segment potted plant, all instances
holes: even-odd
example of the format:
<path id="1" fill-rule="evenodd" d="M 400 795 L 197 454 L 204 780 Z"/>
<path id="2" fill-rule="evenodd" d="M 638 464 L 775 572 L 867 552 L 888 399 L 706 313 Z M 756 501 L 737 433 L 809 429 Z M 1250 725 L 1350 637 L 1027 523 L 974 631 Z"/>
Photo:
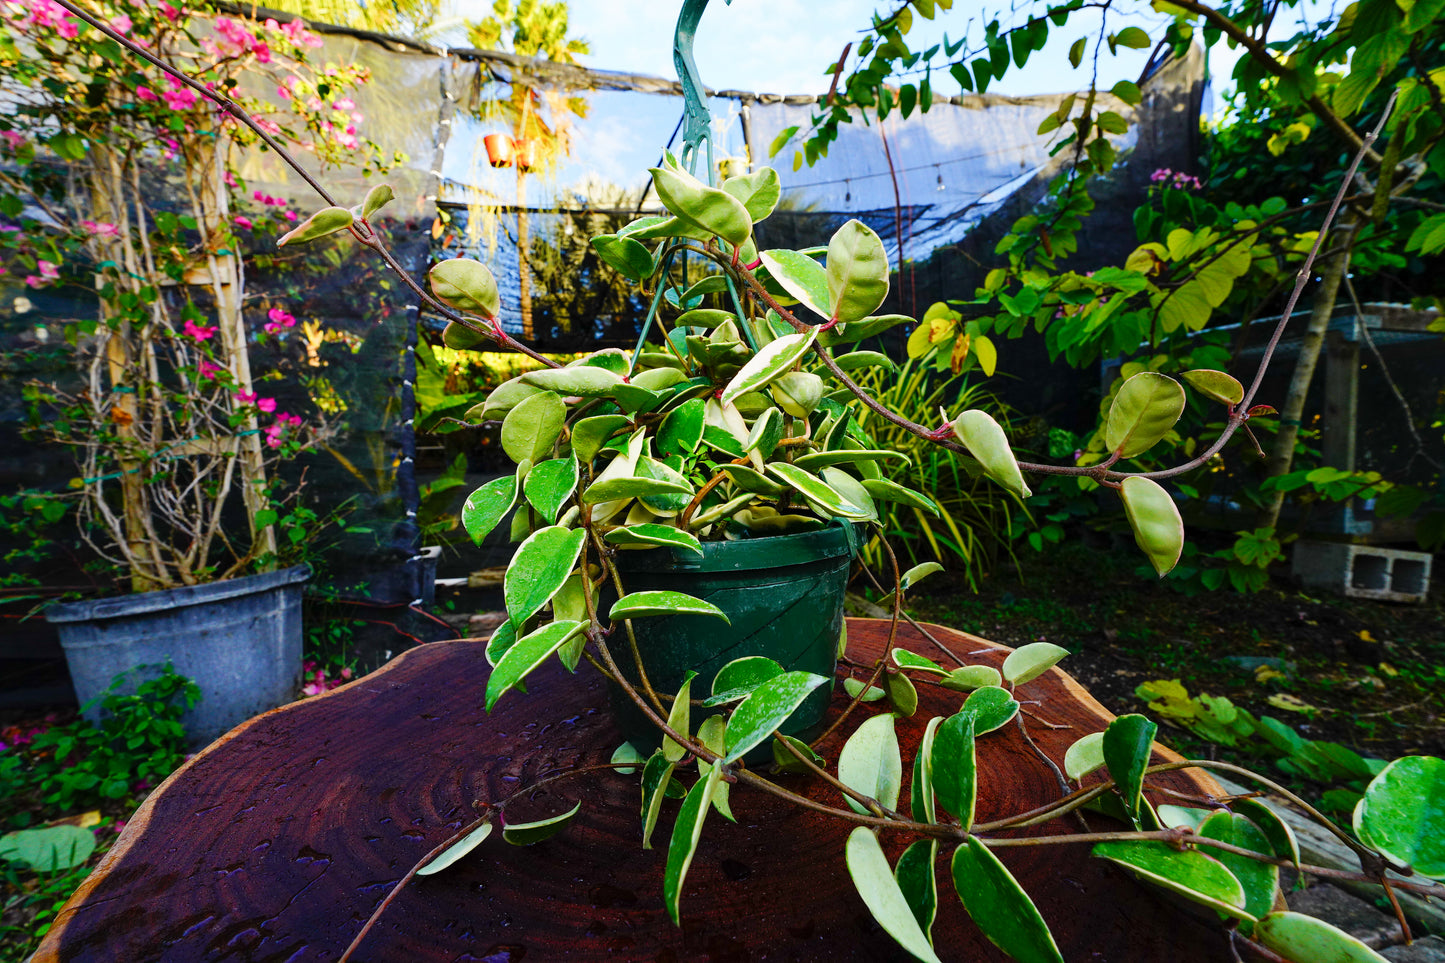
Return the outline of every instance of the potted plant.
<path id="1" fill-rule="evenodd" d="M 305 513 L 292 512 L 298 489 L 283 486 L 276 469 L 327 433 L 313 416 L 285 410 L 253 376 L 247 345 L 256 340 L 286 339 L 297 321 L 284 305 L 272 303 L 251 326 L 244 315 L 243 238 L 296 220 L 286 201 L 254 192 L 245 214 L 235 207 L 247 189 L 235 173 L 242 152 L 264 141 L 308 146 L 325 164 L 372 151 L 355 139 L 353 118 L 335 105 L 366 76 L 363 68 L 347 67 L 327 76 L 307 63 L 308 50 L 321 42 L 300 24 L 251 26 L 222 16 L 210 20 L 168 5 L 111 4 L 108 24 L 116 34 L 142 39 L 153 58 L 188 69 L 220 89 L 260 91 L 260 82 L 287 95 L 280 106 L 247 96 L 260 130 L 219 119 L 206 99 L 179 82 L 149 79 L 125 63 L 116 42 L 53 6 L 3 7 L 12 32 L 0 48 L 9 78 L 37 92 L 0 119 L 10 170 L 0 190 L 6 280 L 98 301 L 98 316 L 42 318 L 74 347 L 75 375 L 59 384 L 31 386 L 39 430 L 76 452 L 81 530 L 95 552 L 118 572 L 123 596 L 53 605 L 46 614 L 59 629 L 80 703 L 92 703 L 123 670 L 171 661 L 201 686 L 202 700 L 186 719 L 192 740 L 203 744 L 254 713 L 295 698 L 301 665 L 300 593 L 310 569 L 294 562 L 306 540 Z"/>
<path id="2" fill-rule="evenodd" d="M 734 786 L 765 791 L 852 824 L 843 859 L 862 902 L 883 929 L 917 959 L 938 960 L 930 934 L 940 903 L 936 875 L 942 871 L 980 931 L 1007 954 L 1023 961 L 1061 960 L 1046 917 L 994 851 L 1006 847 L 1079 845 L 1221 918 L 1238 953 L 1293 961 L 1382 959 L 1324 921 L 1277 909 L 1280 866 L 1300 862 L 1289 826 L 1253 792 L 1198 797 L 1202 811 L 1169 810 L 1144 793 L 1162 773 L 1181 768 L 1219 769 L 1290 796 L 1266 777 L 1210 760 L 1153 762 L 1154 723 L 1132 714 L 1075 739 L 1061 765 L 1039 755 L 1060 781 L 1059 795 L 1034 808 L 979 822 L 979 744 L 1006 724 L 1028 733 L 1018 694 L 1068 654 L 1047 642 L 1021 647 L 995 667 L 954 656 L 953 666 L 895 647 L 846 682 L 851 701 L 833 727 L 855 722 L 834 759 L 821 759 L 800 733 L 811 695 L 832 686 L 832 675 L 735 648 L 718 669 L 683 656 L 681 677 L 654 672 L 656 651 L 675 633 L 647 634 L 647 622 L 695 617 L 727 625 L 727 606 L 651 579 L 715 552 L 721 569 L 734 548 L 815 562 L 829 554 L 812 542 L 873 518 L 878 501 L 933 505 L 885 477 L 898 457 L 855 428 L 859 406 L 965 458 L 965 464 L 1021 496 L 1029 493 L 1002 429 L 984 411 L 951 412 L 937 428 L 906 423 L 858 388 L 849 371 L 890 362 L 855 343 L 909 319 L 874 314 L 887 292 L 889 266 L 877 236 L 857 221 L 846 223 L 820 252 L 756 251 L 751 232 L 777 201 L 777 178 L 768 170 L 706 184 L 668 154 L 652 178 L 668 214 L 644 217 L 592 243 L 606 263 L 651 291 L 665 330 L 657 344 L 629 353 L 608 349 L 520 376 L 495 388 L 470 417 L 497 421 L 516 471 L 479 488 L 466 502 L 464 525 L 478 538 L 506 521 L 518 544 L 503 586 L 509 619 L 484 647 L 492 666 L 483 701 L 514 699 L 532 671 L 554 657 L 573 670 L 585 660 L 604 673 L 660 738 L 656 750 L 620 747 L 612 766 L 640 770 L 644 846 L 669 795 L 681 795 L 663 870 L 663 897 L 672 920 L 679 921 L 683 885 L 710 812 L 731 817 Z M 1437 800 L 1445 793 L 1445 761 L 1417 756 L 1395 761 L 1375 777 L 1355 812 L 1353 835 L 1309 810 L 1361 857 L 1360 873 L 1333 873 L 1394 889 L 1441 896 L 1441 887 L 1408 876 L 1445 877 Z M 1183 410 L 1183 386 L 1147 371 L 1126 382 L 1110 403 L 1103 428 L 1111 457 L 1089 468 L 1029 466 L 1032 471 L 1084 474 L 1119 492 L 1138 544 L 1161 574 L 1178 562 L 1184 531 L 1172 499 L 1152 477 L 1113 468 L 1163 439 Z M 450 320 L 446 343 L 461 350 L 486 340 L 537 356 L 501 329 L 496 284 L 483 264 L 461 258 L 438 263 L 420 297 Z M 443 871 L 488 837 L 510 800 L 534 788 L 482 804 L 482 814 L 424 857 L 402 880 Z M 914 759 L 903 760 L 895 727 L 918 710 L 920 683 L 959 694 L 957 711 L 924 722 Z M 1228 407 L 1225 440 L 1248 421 L 1253 394 L 1223 372 L 1196 372 L 1188 381 L 1205 397 Z M 303 239 L 342 232 L 385 254 L 364 216 L 331 205 L 289 236 Z M 771 755 L 778 770 L 807 772 L 834 793 L 826 803 L 805 797 L 763 773 L 754 750 Z M 1109 828 L 1055 837 L 1026 831 L 1090 806 L 1113 820 Z M 504 839 L 529 845 L 562 830 L 583 803 L 538 823 L 506 822 Z M 712 271 L 684 285 L 671 267 L 683 255 L 704 259 Z M 893 573 L 894 620 L 906 592 L 923 572 Z M 356 936 L 347 960 L 391 902 L 388 896 Z M 896 862 L 885 855 L 883 837 L 911 841 Z M 695 28 L 702 3 L 688 0 L 681 20 Z"/>

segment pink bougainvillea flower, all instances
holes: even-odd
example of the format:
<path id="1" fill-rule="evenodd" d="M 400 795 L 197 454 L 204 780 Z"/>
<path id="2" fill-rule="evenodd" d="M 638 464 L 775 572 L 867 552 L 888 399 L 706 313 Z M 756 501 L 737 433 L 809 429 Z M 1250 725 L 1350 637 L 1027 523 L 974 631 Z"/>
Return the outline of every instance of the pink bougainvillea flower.
<path id="1" fill-rule="evenodd" d="M 59 278 L 58 266 L 46 260 L 42 259 L 37 261 L 37 266 L 40 273 L 41 277 L 47 280 L 55 280 Z"/>
<path id="2" fill-rule="evenodd" d="M 233 392 L 233 399 L 240 404 L 252 404 L 256 402 L 258 397 L 254 392 L 243 391 Z"/>
<path id="3" fill-rule="evenodd" d="M 160 99 L 155 92 L 148 87 L 144 86 L 139 86 L 136 91 L 138 99 L 142 101 L 157 101 Z"/>
<path id="4" fill-rule="evenodd" d="M 25 136 L 15 131 L 5 131 L 0 131 L 0 137 L 5 141 L 5 145 L 12 151 L 16 151 L 28 142 Z"/>
<path id="5" fill-rule="evenodd" d="M 264 413 L 271 413 L 275 411 L 277 404 L 276 399 L 272 398 L 257 398 L 256 403 L 257 408 Z"/>
<path id="6" fill-rule="evenodd" d="M 238 186 L 237 182 L 233 173 L 231 170 L 227 169 L 224 174 L 223 177 L 224 182 L 229 186 L 234 188 Z"/>
<path id="7" fill-rule="evenodd" d="M 183 10 L 172 5 L 166 2 L 161 2 L 158 6 L 164 16 L 173 22 L 178 20 L 183 14 Z"/>
<path id="8" fill-rule="evenodd" d="M 183 329 L 185 334 L 200 341 L 208 340 L 215 335 L 218 329 L 216 326 L 203 326 L 197 325 L 192 319 L 187 319 L 184 324 Z"/>
<path id="9" fill-rule="evenodd" d="M 295 222 L 298 218 L 296 211 L 288 210 L 284 212 L 285 219 L 289 222 Z"/>
<path id="10" fill-rule="evenodd" d="M 251 230 L 254 226 L 252 221 L 247 217 L 239 215 L 233 218 L 235 225 L 245 230 Z"/>
<path id="11" fill-rule="evenodd" d="M 82 222 L 83 228 L 89 233 L 96 236 L 105 237 L 115 237 L 119 235 L 119 228 L 115 224 L 108 222 L 98 222 L 87 220 Z"/>
<path id="12" fill-rule="evenodd" d="M 45 284 L 44 280 L 38 276 L 34 275 L 27 275 L 24 280 L 24 283 L 29 287 L 34 288 L 38 288 Z"/>
<path id="13" fill-rule="evenodd" d="M 212 362 L 206 359 L 202 359 L 199 364 L 198 368 L 200 376 L 205 379 L 212 379 L 217 375 L 222 372 L 223 368 L 219 365 Z"/>
<path id="14" fill-rule="evenodd" d="M 133 22 L 130 17 L 123 13 L 110 18 L 108 25 L 119 34 L 126 34 L 133 28 Z"/>
<path id="15" fill-rule="evenodd" d="M 199 100 L 199 95 L 188 87 L 180 86 L 180 88 L 165 92 L 160 95 L 170 109 L 174 111 L 182 111 L 192 109 Z"/>
<path id="16" fill-rule="evenodd" d="M 264 330 L 268 333 L 275 333 L 284 329 L 294 327 L 297 319 L 293 315 L 281 308 L 277 307 L 268 310 L 268 323 L 264 325 Z"/>

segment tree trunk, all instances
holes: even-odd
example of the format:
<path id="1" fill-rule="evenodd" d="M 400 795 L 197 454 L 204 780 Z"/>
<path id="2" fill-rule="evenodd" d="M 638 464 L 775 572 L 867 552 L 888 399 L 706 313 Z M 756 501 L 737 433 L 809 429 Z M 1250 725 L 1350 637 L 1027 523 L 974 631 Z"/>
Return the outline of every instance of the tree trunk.
<path id="1" fill-rule="evenodd" d="M 1291 467 L 1305 403 L 1337 299 L 1337 294 L 1350 262 L 1352 241 L 1358 222 L 1352 215 L 1340 228 L 1337 238 L 1343 248 L 1328 260 L 1324 267 L 1287 395 L 1280 409 L 1279 428 L 1266 463 L 1266 477 L 1275 478 L 1288 473 Z M 1255 518 L 1256 527 L 1276 528 L 1285 493 L 1275 490 Z"/>
<path id="2" fill-rule="evenodd" d="M 529 255 L 529 229 L 528 216 L 525 209 L 525 173 L 519 162 L 517 168 L 517 202 L 519 290 L 519 309 L 523 330 L 523 340 L 531 344 L 535 339 L 532 313 Z"/>
<path id="3" fill-rule="evenodd" d="M 217 322 L 225 362 L 240 392 L 254 392 L 242 307 L 244 283 L 242 261 L 237 253 L 219 257 L 211 238 L 226 232 L 229 209 L 229 199 L 224 180 L 228 141 L 222 137 L 209 161 L 200 165 L 205 250 L 210 281 L 216 303 Z M 266 490 L 268 486 L 258 422 L 253 411 L 238 425 L 237 448 L 243 498 L 250 530 L 252 554 L 258 551 L 271 560 L 262 569 L 274 569 L 278 544 L 274 526 L 257 524 L 258 513 L 268 507 Z"/>
<path id="4" fill-rule="evenodd" d="M 112 533 L 121 540 L 132 591 L 140 593 L 165 587 L 164 574 L 158 564 L 153 564 L 154 552 L 146 522 L 150 504 L 141 461 L 127 451 L 140 445 L 137 420 L 141 415 L 139 403 L 140 390 L 134 379 L 136 361 L 131 322 L 119 318 L 114 305 L 102 299 L 100 305 L 102 319 L 100 351 L 104 354 L 106 376 L 111 396 L 110 421 L 120 442 L 116 451 L 121 497 L 121 531 Z M 121 225 L 126 223 L 124 204 L 124 179 L 118 159 L 110 148 L 93 142 L 91 152 L 90 202 L 93 220 Z M 119 238 L 94 237 L 93 242 L 104 256 L 97 260 L 110 260 L 119 265 L 131 264 Z M 87 482 L 88 498 L 105 498 L 97 482 Z M 101 399 L 93 399 L 92 404 L 101 405 Z"/>

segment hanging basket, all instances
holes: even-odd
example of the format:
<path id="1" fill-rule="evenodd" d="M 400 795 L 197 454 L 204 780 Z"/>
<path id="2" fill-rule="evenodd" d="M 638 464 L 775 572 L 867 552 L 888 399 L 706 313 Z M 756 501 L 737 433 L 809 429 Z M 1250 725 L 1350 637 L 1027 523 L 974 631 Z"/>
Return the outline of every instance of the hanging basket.
<path id="1" fill-rule="evenodd" d="M 529 140 L 518 140 L 515 145 L 516 164 L 519 170 L 526 171 L 532 170 L 537 165 L 537 149 L 535 143 Z"/>
<path id="2" fill-rule="evenodd" d="M 484 139 L 484 143 L 490 165 L 494 168 L 509 167 L 514 163 L 515 153 L 515 147 L 512 138 L 506 134 L 489 134 Z"/>

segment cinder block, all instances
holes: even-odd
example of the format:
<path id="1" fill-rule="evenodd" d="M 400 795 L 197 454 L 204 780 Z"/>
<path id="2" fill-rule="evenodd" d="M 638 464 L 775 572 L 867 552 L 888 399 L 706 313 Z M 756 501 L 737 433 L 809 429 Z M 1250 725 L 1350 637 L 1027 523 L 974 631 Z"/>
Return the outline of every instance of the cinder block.
<path id="1" fill-rule="evenodd" d="M 1293 574 L 1308 588 L 1329 590 L 1346 596 L 1400 602 L 1418 603 L 1426 600 L 1430 580 L 1432 556 L 1426 553 L 1342 543 L 1300 541 L 1295 544 L 1292 562 Z"/>

